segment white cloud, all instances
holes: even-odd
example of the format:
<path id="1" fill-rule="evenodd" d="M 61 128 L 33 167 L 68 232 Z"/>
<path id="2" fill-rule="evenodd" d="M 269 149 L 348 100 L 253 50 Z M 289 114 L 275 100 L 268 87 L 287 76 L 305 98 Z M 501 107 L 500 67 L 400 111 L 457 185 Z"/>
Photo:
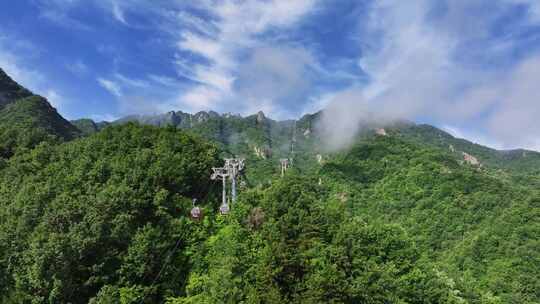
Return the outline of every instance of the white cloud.
<path id="1" fill-rule="evenodd" d="M 43 74 L 24 65 L 24 61 L 20 57 L 18 49 L 14 49 L 11 47 L 17 45 L 19 42 L 11 37 L 5 36 L 0 33 L 0 67 L 17 82 L 31 90 L 41 89 L 45 78 Z"/>
<path id="2" fill-rule="evenodd" d="M 51 84 L 50 78 L 46 77 L 42 72 L 30 67 L 27 61 L 23 55 L 25 52 L 26 48 L 34 49 L 34 46 L 30 45 L 26 42 L 17 40 L 10 37 L 2 36 L 0 32 L 0 67 L 16 82 L 35 93 L 43 96 L 48 99 L 52 106 L 56 108 L 61 114 L 66 115 L 66 106 L 69 105 L 68 99 L 64 96 L 58 88 Z"/>
<path id="3" fill-rule="evenodd" d="M 329 130 L 328 139 L 335 147 L 348 143 L 359 127 L 359 123 L 377 114 L 377 119 L 407 118 L 412 120 L 427 118 L 460 128 L 475 126 L 466 133 L 471 140 L 487 143 L 497 143 L 497 147 L 510 148 L 520 146 L 537 149 L 540 136 L 540 123 L 534 118 L 540 116 L 540 90 L 536 84 L 540 78 L 540 54 L 532 54 L 516 64 L 489 68 L 480 64 L 471 64 L 459 59 L 474 52 L 470 46 L 475 42 L 482 46 L 482 58 L 499 55 L 502 42 L 507 50 L 513 50 L 518 42 L 504 36 L 503 41 L 490 37 L 489 29 L 507 8 L 501 4 L 482 0 L 468 1 L 447 1 L 447 10 L 435 20 L 428 18 L 433 8 L 433 2 L 420 0 L 403 2 L 381 0 L 376 3 L 362 32 L 363 41 L 368 47 L 360 58 L 360 65 L 370 78 L 368 85 L 357 84 L 345 90 L 335 93 L 329 111 L 325 115 L 323 128 Z M 483 5 L 492 5 L 494 10 L 486 13 Z"/>
<path id="4" fill-rule="evenodd" d="M 85 1 L 79 0 L 33 0 L 39 10 L 39 16 L 61 26 L 72 29 L 89 31 L 98 29 L 94 28 L 88 23 L 76 17 L 75 11 L 83 7 L 88 10 L 98 9 L 109 17 L 125 26 L 136 27 L 136 26 L 128 22 L 129 13 L 134 12 L 140 12 L 148 14 L 155 14 L 161 11 L 165 8 L 174 7 L 178 4 L 181 5 L 180 2 L 163 2 L 156 6 L 154 2 L 145 0 L 89 0 Z"/>
<path id="5" fill-rule="evenodd" d="M 93 121 L 98 122 L 106 121 L 107 122 L 111 122 L 116 120 L 120 118 L 120 117 L 109 114 L 92 114 L 94 115 L 90 115 L 90 117 Z"/>
<path id="6" fill-rule="evenodd" d="M 173 95 L 175 90 L 181 89 L 185 85 L 173 78 L 161 75 L 150 74 L 143 78 L 133 78 L 117 72 L 105 77 L 98 77 L 96 80 L 98 84 L 114 96 L 117 102 L 118 112 L 123 115 L 140 114 L 156 114 L 170 110 L 175 107 L 176 99 L 171 97 L 171 90 Z M 207 101 L 196 99 L 204 97 L 203 94 L 209 94 L 206 90 L 199 92 L 195 92 L 189 98 L 189 104 L 203 106 Z"/>
<path id="7" fill-rule="evenodd" d="M 83 62 L 84 61 L 78 60 L 74 62 L 69 64 L 66 64 L 66 67 L 70 72 L 79 77 L 81 77 L 85 75 L 89 72 L 89 67 Z"/>
<path id="8" fill-rule="evenodd" d="M 321 95 L 313 97 L 304 105 L 304 107 L 301 112 L 301 115 L 311 114 L 321 110 L 322 109 L 326 108 L 336 97 L 336 93 L 334 92 L 328 92 Z"/>
<path id="9" fill-rule="evenodd" d="M 249 0 L 244 2 L 234 1 L 223 1 L 218 5 L 212 4 L 207 8 L 214 12 L 222 21 L 222 32 L 225 36 L 241 38 L 240 41 L 250 38 L 249 35 L 263 32 L 269 28 L 274 27 L 286 27 L 296 22 L 308 12 L 314 8 L 315 1 L 311 0 L 283 1 L 274 0 L 264 1 Z"/>
<path id="10" fill-rule="evenodd" d="M 100 77 L 96 80 L 99 84 L 113 95 L 117 97 L 121 97 L 125 95 L 135 95 L 138 91 L 151 89 L 153 85 L 149 80 L 133 78 L 124 75 L 120 73 L 114 73 L 111 77 L 107 78 L 103 77 Z M 159 81 L 165 81 L 162 77 Z"/>
<path id="11" fill-rule="evenodd" d="M 61 107 L 66 105 L 67 102 L 65 98 L 62 96 L 56 91 L 52 89 L 50 89 L 45 92 L 44 96 L 49 102 L 53 107 L 57 108 L 61 108 Z"/>
<path id="12" fill-rule="evenodd" d="M 162 109 L 166 105 L 175 109 L 187 107 L 197 110 L 208 109 L 245 112 L 258 107 L 272 110 L 272 116 L 288 116 L 283 109 L 288 108 L 284 103 L 286 98 L 300 98 L 295 89 L 304 91 L 310 82 L 309 69 L 322 71 L 313 58 L 307 59 L 310 55 L 303 47 L 282 42 L 279 48 L 273 42 L 261 37 L 268 32 L 276 30 L 280 32 L 280 38 L 284 37 L 283 31 L 290 29 L 316 8 L 318 0 L 298 0 L 292 1 L 270 0 L 221 1 L 171 2 L 158 6 L 142 0 L 107 0 L 105 1 L 93 1 L 89 4 L 100 9 L 120 23 L 131 26 L 145 26 L 135 24 L 136 17 L 129 21 L 129 16 L 155 16 L 148 24 L 159 24 L 160 28 L 177 37 L 175 44 L 178 51 L 175 64 L 179 75 L 192 81 L 190 86 L 183 85 L 174 98 L 163 100 L 152 98 Z M 98 79 L 99 84 L 116 97 L 139 95 L 138 92 L 155 84 L 170 86 L 172 81 L 161 79 L 133 79 L 121 74 L 112 74 Z M 74 8 L 81 6 L 83 2 L 79 0 L 37 0 L 43 11 L 58 16 L 58 23 L 73 21 Z M 84 66 L 73 65 L 68 68 L 75 74 L 83 74 Z M 100 51 L 111 53 L 111 47 L 99 46 Z M 249 71 L 259 71 L 261 75 L 249 75 Z M 257 94 L 256 89 L 265 89 Z M 266 72 L 272 76 L 265 76 Z"/>
<path id="13" fill-rule="evenodd" d="M 266 108 L 272 116 L 279 119 L 284 118 L 291 118 L 292 114 L 297 114 L 301 109 L 308 91 L 312 90 L 312 83 L 311 68 L 316 65 L 315 60 L 311 54 L 303 48 L 281 47 L 273 47 L 265 46 L 254 49 L 250 57 L 239 65 L 237 72 L 237 78 L 235 82 L 235 92 L 239 99 L 238 105 L 244 108 Z"/>
<path id="14" fill-rule="evenodd" d="M 113 0 L 111 2 L 112 9 L 112 13 L 115 19 L 122 23 L 126 25 L 128 24 L 126 20 L 124 12 L 117 1 Z"/>
<path id="15" fill-rule="evenodd" d="M 213 36 L 217 34 L 218 30 L 217 26 L 214 22 L 206 20 L 183 11 L 181 11 L 175 14 L 175 18 L 177 18 L 180 23 L 198 33 L 203 34 L 207 36 Z"/>
<path id="16" fill-rule="evenodd" d="M 131 87 L 142 88 L 142 89 L 150 87 L 150 83 L 148 81 L 139 79 L 131 78 L 119 73 L 114 73 L 114 78 L 125 87 Z"/>
<path id="17" fill-rule="evenodd" d="M 288 33 L 320 7 L 317 0 L 280 1 L 276 0 L 170 1 L 158 5 L 142 0 L 106 0 L 91 3 L 122 24 L 135 23 L 136 17 L 149 12 L 166 31 L 175 37 L 173 44 L 177 52 L 174 65 L 181 80 L 152 74 L 136 78 L 118 73 L 99 78 L 99 84 L 120 100 L 125 110 L 188 109 L 192 111 L 213 109 L 219 111 L 247 113 L 263 109 L 273 116 L 280 118 L 330 105 L 329 113 L 337 116 L 327 118 L 338 134 L 353 133 L 359 122 L 378 114 L 379 119 L 400 117 L 438 121 L 462 131 L 474 124 L 477 130 L 467 130 L 466 135 L 489 138 L 485 142 L 496 142 L 502 147 L 524 146 L 538 147 L 540 124 L 533 119 L 539 116 L 538 93 L 534 84 L 540 76 L 536 72 L 540 67 L 537 59 L 540 55 L 531 50 L 516 52 L 517 40 L 523 38 L 523 27 L 540 24 L 540 2 L 535 0 L 419 0 L 407 1 L 381 0 L 369 2 L 367 18 L 359 18 L 357 42 L 362 46 L 359 56 L 332 70 L 317 60 L 337 60 L 318 53 L 318 47 L 296 40 L 292 42 Z M 70 9 L 83 2 L 79 0 L 40 1 L 44 17 L 76 27 L 78 21 L 70 16 Z M 2 54 L 0 61 L 25 83 L 37 82 L 43 76 L 9 58 L 10 54 Z M 494 36 L 495 28 L 508 14 L 511 5 L 520 5 L 527 10 L 527 18 L 515 22 L 516 27 Z M 316 87 L 317 78 L 347 79 L 351 86 L 335 92 Z M 164 98 L 143 98 L 154 86 L 165 86 L 171 93 Z M 353 75 L 350 61 L 354 61 L 363 72 Z M 72 65 L 73 73 L 83 73 L 84 67 Z M 99 47 L 110 55 L 114 46 Z M 515 26 L 510 19 L 504 28 Z M 483 64 L 482 60 L 492 60 L 490 65 Z M 151 108 L 143 102 L 156 103 Z"/>
<path id="18" fill-rule="evenodd" d="M 227 56 L 223 53 L 225 52 L 223 45 L 218 41 L 211 39 L 206 38 L 192 32 L 186 32 L 182 34 L 182 39 L 178 43 L 178 47 L 184 50 L 190 51 L 203 56 L 207 59 L 215 62 L 219 65 L 227 65 L 226 61 L 228 60 Z"/>
<path id="19" fill-rule="evenodd" d="M 538 149 L 540 141 L 540 122 L 537 117 L 540 117 L 540 88 L 538 84 L 540 77 L 540 54 L 522 62 L 510 72 L 508 76 L 500 83 L 493 83 L 492 86 L 498 93 L 498 102 L 491 111 L 487 121 L 487 127 L 496 137 L 501 139 L 506 148 L 511 147 L 522 146 Z"/>
<path id="20" fill-rule="evenodd" d="M 205 86 L 197 86 L 191 90 L 187 93 L 180 97 L 182 103 L 188 106 L 190 112 L 194 112 L 202 110 L 212 110 L 224 97 L 221 91 L 215 89 L 211 87 Z"/>
<path id="21" fill-rule="evenodd" d="M 179 105 L 187 104 L 191 107 L 201 106 L 217 109 L 227 98 L 244 99 L 257 102 L 240 103 L 236 101 L 232 106 L 242 107 L 241 112 L 258 105 L 262 105 L 277 101 L 273 99 L 283 88 L 260 75 L 251 75 L 245 71 L 258 69 L 262 72 L 273 72 L 276 81 L 281 81 L 278 76 L 285 76 L 299 84 L 299 75 L 294 76 L 290 74 L 300 69 L 293 70 L 298 64 L 288 59 L 292 67 L 282 65 L 287 54 L 298 57 L 295 48 L 272 49 L 256 36 L 270 29 L 285 28 L 293 25 L 315 7 L 315 1 L 309 0 L 287 1 L 247 1 L 203 2 L 201 6 L 212 17 L 205 21 L 196 16 L 183 13 L 178 16 L 183 26 L 188 28 L 182 32 L 177 45 L 183 54 L 187 52 L 200 57 L 191 57 L 178 54 L 177 67 L 180 75 L 199 83 L 176 100 Z M 264 63 L 258 54 L 264 52 L 268 53 L 265 59 L 281 65 L 273 68 L 270 63 Z M 260 92 L 255 96 L 256 87 L 270 94 Z M 247 64 L 246 57 L 250 60 Z"/>
<path id="22" fill-rule="evenodd" d="M 196 77 L 195 79 L 200 82 L 228 93 L 231 89 L 231 85 L 234 80 L 234 78 L 227 73 L 229 72 L 219 69 L 215 68 L 211 68 L 200 65 L 194 69 Z"/>
<path id="23" fill-rule="evenodd" d="M 103 78 L 98 78 L 97 80 L 99 84 L 111 94 L 117 97 L 122 97 L 123 95 L 122 91 L 119 84 L 116 82 Z"/>
<path id="24" fill-rule="evenodd" d="M 161 107 L 162 103 L 155 99 L 142 95 L 132 94 L 130 95 L 123 95 L 118 98 L 118 113 L 123 115 L 140 114 L 150 115 L 155 114 L 160 114 L 164 112 L 164 109 Z"/>
<path id="25" fill-rule="evenodd" d="M 60 26 L 72 29 L 87 31 L 92 30 L 92 28 L 86 24 L 75 18 L 70 15 L 70 11 L 75 7 L 80 4 L 80 0 L 39 0 L 35 2 L 39 9 L 39 14 L 40 18 L 44 18 Z"/>
<path id="26" fill-rule="evenodd" d="M 476 132 L 470 130 L 448 125 L 444 125 L 440 128 L 453 136 L 457 138 L 472 140 L 474 143 L 490 147 L 497 149 L 504 149 L 505 147 L 499 142 L 493 140 L 493 138 L 489 137 L 484 134 Z"/>
<path id="27" fill-rule="evenodd" d="M 167 76 L 150 74 L 149 76 L 148 76 L 151 81 L 162 86 L 171 87 L 177 87 L 179 86 L 179 82 L 175 79 Z"/>
<path id="28" fill-rule="evenodd" d="M 39 71 L 33 70 L 22 66 L 18 63 L 18 59 L 12 54 L 3 50 L 0 50 L 0 67 L 12 78 L 17 82 L 27 88 L 31 90 L 35 90 L 41 88 L 42 83 L 45 78 Z"/>

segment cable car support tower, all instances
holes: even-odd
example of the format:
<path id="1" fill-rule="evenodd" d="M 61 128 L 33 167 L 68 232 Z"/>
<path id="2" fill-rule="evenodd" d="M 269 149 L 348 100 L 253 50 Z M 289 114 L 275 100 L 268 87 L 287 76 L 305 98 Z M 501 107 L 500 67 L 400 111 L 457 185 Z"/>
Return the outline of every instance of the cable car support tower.
<path id="1" fill-rule="evenodd" d="M 280 159 L 281 169 L 281 177 L 283 178 L 287 169 L 289 169 L 292 165 L 294 160 L 295 152 L 294 150 L 296 142 L 296 120 L 294 120 L 290 149 L 289 154 L 290 152 L 290 158 L 284 158 Z"/>
<path id="2" fill-rule="evenodd" d="M 245 159 L 241 158 L 228 158 L 226 159 L 225 160 L 225 167 L 227 168 L 231 182 L 231 190 L 232 202 L 236 202 L 237 194 L 237 178 L 240 172 L 244 169 L 245 165 Z"/>
<path id="3" fill-rule="evenodd" d="M 220 211 L 223 213 L 227 213 L 229 209 L 226 196 L 226 180 L 229 175 L 228 170 L 226 167 L 216 167 L 212 168 L 213 172 L 210 179 L 214 180 L 221 179 L 222 181 L 222 203 L 220 207 Z"/>
<path id="4" fill-rule="evenodd" d="M 290 164 L 289 159 L 287 158 L 282 158 L 284 159 L 280 159 L 281 167 L 281 177 L 284 177 L 285 173 L 285 171 L 289 168 Z"/>
<path id="5" fill-rule="evenodd" d="M 232 202 L 236 202 L 237 196 L 237 178 L 240 173 L 244 169 L 245 165 L 245 160 L 241 158 L 226 158 L 225 161 L 224 167 L 216 167 L 212 168 L 213 172 L 211 175 L 212 180 L 222 179 L 222 203 L 220 207 L 220 212 L 224 215 L 228 213 L 230 209 L 229 202 L 227 198 L 227 191 L 226 186 L 228 177 L 231 181 L 231 190 Z"/>

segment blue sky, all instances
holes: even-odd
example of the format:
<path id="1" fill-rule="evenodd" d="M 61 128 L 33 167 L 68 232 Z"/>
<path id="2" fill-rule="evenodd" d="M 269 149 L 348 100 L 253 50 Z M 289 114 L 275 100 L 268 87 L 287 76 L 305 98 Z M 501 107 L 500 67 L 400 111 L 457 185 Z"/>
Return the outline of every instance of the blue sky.
<path id="1" fill-rule="evenodd" d="M 0 11 L 0 66 L 22 84 L 47 98 L 67 118 L 89 117 L 98 120 L 110 120 L 129 114 L 146 114 L 177 110 L 192 112 L 203 110 L 249 114 L 260 110 L 277 119 L 291 118 L 328 107 L 327 124 L 333 125 L 338 132 L 352 133 L 359 120 L 376 117 L 380 119 L 403 118 L 434 124 L 456 135 L 498 148 L 524 147 L 540 151 L 540 3 L 536 0 L 296 0 L 224 1 L 138 0 L 20 0 L 11 2 Z"/>

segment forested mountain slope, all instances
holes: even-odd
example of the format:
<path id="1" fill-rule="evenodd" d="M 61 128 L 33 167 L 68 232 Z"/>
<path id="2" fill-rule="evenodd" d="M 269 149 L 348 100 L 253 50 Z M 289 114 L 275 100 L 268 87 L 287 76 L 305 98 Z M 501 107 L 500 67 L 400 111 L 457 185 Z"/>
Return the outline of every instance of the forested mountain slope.
<path id="1" fill-rule="evenodd" d="M 158 128 L 129 125 L 108 128 L 93 136 L 56 146 L 41 144 L 30 153 L 13 156 L 2 171 L 0 183 L 0 214 L 3 219 L 0 237 L 2 272 L 0 276 L 3 303 L 37 302 L 72 303 L 136 303 L 144 297 L 146 303 L 162 302 L 169 296 L 171 302 L 215 303 L 219 302 L 260 301 L 271 303 L 317 301 L 331 298 L 351 303 L 358 301 L 383 302 L 389 300 L 423 301 L 438 303 L 451 296 L 451 290 L 429 265 L 422 262 L 413 242 L 400 227 L 379 223 L 363 223 L 362 219 L 350 217 L 339 201 L 333 200 L 328 187 L 317 185 L 314 178 L 290 178 L 269 188 L 246 192 L 230 217 L 215 216 L 215 207 L 208 174 L 210 167 L 219 164 L 217 149 L 172 128 Z M 188 217 L 190 199 L 199 198 L 208 215 L 203 222 L 192 222 Z M 327 276 L 328 271 L 340 277 L 341 282 Z M 334 269 L 335 258 L 340 260 L 339 267 Z M 174 254 L 169 261 L 168 253 Z"/>
<path id="2" fill-rule="evenodd" d="M 29 153 L 13 156 L 0 173 L 0 293 L 0 303 L 87 303 L 92 298 L 113 288 L 125 287 L 125 292 L 148 292 L 148 303 L 157 303 L 166 296 L 182 294 L 184 281 L 189 272 L 190 261 L 188 247 L 196 240 L 199 227 L 187 218 L 192 198 L 207 199 L 211 185 L 208 173 L 211 167 L 218 164 L 216 148 L 175 130 L 126 125 L 121 127 L 107 129 L 92 137 L 59 145 L 41 144 Z M 166 261 L 165 253 L 172 248 L 177 240 L 179 248 L 173 262 L 160 276 L 159 287 L 153 290 L 151 284 Z"/>
<path id="3" fill-rule="evenodd" d="M 392 129 L 399 137 L 423 144 L 427 144 L 450 151 L 458 156 L 463 157 L 463 152 L 473 156 L 483 165 L 491 168 L 498 169 L 508 170 L 514 173 L 540 173 L 540 153 L 521 149 L 511 150 L 497 150 L 490 148 L 462 139 L 456 138 L 441 130 L 429 125 L 421 124 L 423 125 L 411 125 Z"/>
<path id="4" fill-rule="evenodd" d="M 261 112 L 248 117 L 210 112 L 191 114 L 173 112 L 156 116 L 135 116 L 107 124 L 86 120 L 67 122 L 43 98 L 34 95 L 4 76 L 4 96 L 10 96 L 0 110 L 0 141 L 2 156 L 0 160 L 0 303 L 417 303 L 540 303 L 540 201 L 537 153 L 529 151 L 501 152 L 458 139 L 433 127 L 402 122 L 379 126 L 364 126 L 350 146 L 338 151 L 327 151 L 322 133 L 317 127 L 321 112 L 294 121 L 273 121 Z M 223 166 L 223 157 L 234 155 L 246 158 L 245 186 L 239 187 L 239 198 L 227 216 L 218 214 L 222 183 L 210 180 L 211 167 Z M 189 218 L 193 198 L 205 215 L 200 221 Z M 294 160 L 283 178 L 279 173 L 279 158 Z"/>
<path id="5" fill-rule="evenodd" d="M 31 96 L 32 94 L 31 92 L 17 83 L 8 75 L 0 67 L 0 108 L 2 108 L 6 105 L 15 100 Z"/>
<path id="6" fill-rule="evenodd" d="M 156 128 L 129 124 L 107 128 L 92 136 L 55 146 L 42 144 L 32 151 L 12 157 L 0 173 L 0 214 L 3 219 L 0 238 L 2 303 L 19 303 L 21 298 L 38 303 L 139 303 L 169 302 L 174 303 L 284 303 L 328 302 L 339 303 L 538 303 L 540 197 L 537 189 L 529 189 L 492 176 L 476 167 L 460 163 L 449 153 L 388 136 L 371 136 L 347 150 L 330 156 L 307 172 L 299 168 L 290 169 L 285 178 L 273 178 L 271 183 L 242 191 L 229 216 L 217 215 L 219 185 L 209 180 L 210 167 L 221 164 L 218 149 L 175 128 Z M 201 222 L 189 220 L 191 198 L 197 198 L 206 215 Z"/>
<path id="7" fill-rule="evenodd" d="M 400 225 L 412 236 L 419 248 L 430 260 L 438 262 L 439 269 L 454 281 L 464 297 L 473 302 L 483 303 L 492 301 L 506 303 L 536 303 L 540 301 L 539 285 L 540 263 L 540 240 L 540 193 L 538 189 L 496 177 L 476 166 L 457 162 L 451 153 L 445 153 L 427 146 L 421 146 L 388 136 L 376 136 L 346 152 L 340 153 L 326 163 L 321 169 L 324 183 L 333 184 L 337 194 L 350 209 L 353 214 Z M 498 300 L 490 299 L 493 295 Z"/>
<path id="8" fill-rule="evenodd" d="M 100 126 L 92 120 L 90 119 L 76 119 L 78 120 L 73 120 L 69 122 L 81 131 L 82 135 L 87 136 L 88 136 L 97 132 L 100 130 Z"/>
<path id="9" fill-rule="evenodd" d="M 190 114 L 179 111 L 158 115 L 138 115 L 128 116 L 111 123 L 111 125 L 120 125 L 129 122 L 135 122 L 143 124 L 163 127 L 168 126 L 186 130 L 191 133 L 216 143 L 222 152 L 221 156 L 236 156 L 246 158 L 249 164 L 245 178 L 250 186 L 268 182 L 279 174 L 279 158 L 294 158 L 296 166 L 309 170 L 317 161 L 317 154 L 321 153 L 322 147 L 317 136 L 310 133 L 314 132 L 314 120 L 318 115 L 307 115 L 296 121 L 276 121 L 267 117 L 261 112 L 246 117 L 230 114 L 219 114 L 215 112 L 199 112 L 195 114 Z M 80 125 L 76 120 L 75 124 Z"/>
<path id="10" fill-rule="evenodd" d="M 57 112 L 48 102 L 45 98 L 33 94 L 29 91 L 16 83 L 0 69 L 0 158 L 8 158 L 19 151 L 31 148 L 43 141 L 57 142 L 61 141 L 70 140 L 80 135 L 80 131 L 61 116 Z"/>
<path id="11" fill-rule="evenodd" d="M 159 115 L 128 116 L 112 123 L 120 125 L 129 121 L 158 126 L 172 126 L 186 130 L 218 143 L 225 156 L 235 155 L 248 159 L 250 164 L 247 170 L 253 184 L 269 181 L 266 177 L 276 175 L 279 171 L 279 158 L 294 158 L 296 166 L 308 170 L 329 155 L 319 123 L 322 112 L 306 115 L 297 120 L 277 121 L 267 117 L 261 112 L 257 114 L 245 117 L 229 114 L 219 114 L 213 111 L 190 114 L 178 111 Z M 463 139 L 456 138 L 446 132 L 432 126 L 403 121 L 380 125 L 364 125 L 354 141 L 361 141 L 367 136 L 379 133 L 399 138 L 410 143 L 430 146 L 448 153 L 458 161 L 472 164 L 500 176 L 531 185 L 540 186 L 540 153 L 534 151 L 520 150 L 502 151 L 479 145 Z M 99 126 L 90 132 L 98 132 Z"/>

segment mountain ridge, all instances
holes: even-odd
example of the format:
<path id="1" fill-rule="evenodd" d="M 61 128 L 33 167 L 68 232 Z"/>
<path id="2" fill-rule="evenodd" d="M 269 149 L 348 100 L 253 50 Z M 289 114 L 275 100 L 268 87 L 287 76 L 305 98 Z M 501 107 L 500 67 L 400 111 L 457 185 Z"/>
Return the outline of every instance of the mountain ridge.
<path id="1" fill-rule="evenodd" d="M 80 131 L 68 121 L 60 115 L 54 107 L 44 97 L 34 94 L 30 91 L 17 83 L 0 68 L 0 157 L 9 158 L 18 151 L 32 148 L 41 142 L 46 141 L 68 141 L 80 136 Z"/>
<path id="2" fill-rule="evenodd" d="M 18 99 L 29 97 L 33 95 L 33 93 L 19 84 L 15 81 L 0 67 L 0 109 L 4 107 L 8 104 Z"/>
<path id="3" fill-rule="evenodd" d="M 225 113 L 220 114 L 214 111 L 200 111 L 193 114 L 181 111 L 170 111 L 164 114 L 148 115 L 130 115 L 108 123 L 103 123 L 102 127 L 133 122 L 161 127 L 167 126 L 191 130 L 205 137 L 212 139 L 234 154 L 235 149 L 230 149 L 230 139 L 222 133 L 226 133 L 230 125 L 237 124 L 242 121 L 252 127 L 259 125 L 264 125 L 269 129 L 258 135 L 259 143 L 263 146 L 256 149 L 274 148 L 285 145 L 287 140 L 284 135 L 289 128 L 289 146 L 291 145 L 293 133 L 298 141 L 310 142 L 309 146 L 314 149 L 314 154 L 324 154 L 324 139 L 318 129 L 318 122 L 324 110 L 315 113 L 302 115 L 299 119 L 277 120 L 267 117 L 261 110 L 257 113 L 245 116 L 239 114 Z M 463 161 L 481 166 L 512 171 L 514 173 L 540 173 L 540 156 L 540 152 L 524 149 L 500 150 L 478 144 L 468 140 L 456 137 L 445 131 L 427 124 L 419 124 L 408 121 L 400 121 L 384 125 L 372 125 L 360 130 L 360 135 L 373 134 L 382 131 L 386 135 L 397 136 L 405 140 L 427 145 L 447 151 Z M 278 157 L 288 157 L 288 149 L 281 149 Z M 242 133 L 242 128 L 232 128 L 234 133 Z M 266 140 L 260 140 L 267 136 Z"/>
<path id="4" fill-rule="evenodd" d="M 288 119 L 280 120 L 273 119 L 265 115 L 263 111 L 259 111 L 256 113 L 245 115 L 234 113 L 219 113 L 213 110 L 190 113 L 180 110 L 176 111 L 170 111 L 160 114 L 131 114 L 112 121 L 105 121 L 97 122 L 92 120 L 94 123 L 102 123 L 103 127 L 112 124 L 120 124 L 130 122 L 136 122 L 149 125 L 158 126 L 167 126 L 169 125 L 183 127 L 187 124 L 183 119 L 195 118 L 196 122 L 200 123 L 205 121 L 209 118 L 228 118 L 232 117 L 245 118 L 253 117 L 262 114 L 264 119 L 283 124 L 296 122 L 301 123 L 304 121 L 316 121 L 316 117 L 320 116 L 324 110 L 322 110 L 312 113 L 306 113 L 296 119 L 292 118 Z M 428 127 L 437 130 L 438 133 L 443 133 L 446 137 L 450 137 L 457 140 L 466 142 L 477 146 L 481 146 L 491 150 L 500 152 L 503 154 L 510 154 L 526 152 L 540 153 L 534 150 L 522 148 L 502 149 L 494 148 L 480 144 L 470 140 L 454 136 L 448 132 L 429 124 L 412 122 L 403 120 L 398 124 L 401 126 L 414 126 L 422 128 Z M 81 118 L 80 120 L 91 120 L 87 118 Z M 71 122 L 76 122 L 76 119 Z"/>
<path id="5" fill-rule="evenodd" d="M 68 122 L 51 106 L 45 98 L 35 95 L 29 90 L 20 85 L 0 68 L 0 115 L 5 118 L 2 124 L 5 143 L 2 148 L 2 155 L 6 157 L 14 153 L 16 146 L 32 147 L 37 142 L 50 135 L 54 136 L 62 140 L 71 140 L 81 135 L 88 136 L 110 125 L 116 125 L 134 122 L 161 127 L 172 127 L 185 129 L 218 143 L 226 151 L 233 155 L 246 155 L 253 152 L 260 158 L 273 158 L 293 157 L 291 149 L 296 145 L 297 150 L 313 156 L 324 154 L 324 140 L 317 127 L 322 111 L 304 115 L 298 119 L 276 120 L 266 116 L 262 111 L 246 116 L 230 113 L 220 113 L 213 111 L 200 111 L 196 113 L 189 113 L 182 111 L 170 111 L 162 114 L 130 115 L 111 122 L 95 122 L 90 119 L 81 119 Z M 405 121 L 384 126 L 371 125 L 359 133 L 376 133 L 378 129 L 384 129 L 383 133 L 450 151 L 457 158 L 471 163 L 509 171 L 518 174 L 528 173 L 540 174 L 540 152 L 523 149 L 499 150 L 477 144 L 468 140 L 457 138 L 442 130 L 430 125 Z M 20 135 L 8 130 L 15 124 L 23 125 L 27 129 L 39 129 L 40 135 L 32 135 L 33 139 L 17 139 Z M 33 100 L 21 102 L 29 98 Z"/>

